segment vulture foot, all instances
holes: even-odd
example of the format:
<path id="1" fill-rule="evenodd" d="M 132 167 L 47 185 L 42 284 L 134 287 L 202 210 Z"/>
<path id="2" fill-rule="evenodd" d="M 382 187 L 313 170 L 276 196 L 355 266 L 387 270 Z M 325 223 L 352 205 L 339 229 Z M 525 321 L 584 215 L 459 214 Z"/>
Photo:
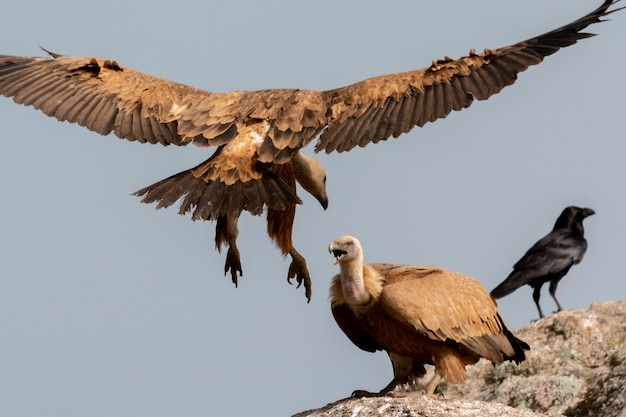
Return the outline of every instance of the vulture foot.
<path id="1" fill-rule="evenodd" d="M 364 390 L 357 390 L 353 391 L 351 397 L 355 398 L 372 397 L 381 397 L 389 395 L 393 396 L 394 389 L 400 385 L 400 378 L 394 377 L 391 382 L 378 392 L 371 392 Z"/>
<path id="2" fill-rule="evenodd" d="M 351 398 L 356 398 L 377 397 L 381 397 L 385 396 L 390 393 L 388 392 L 382 392 L 384 391 L 378 392 L 372 392 L 364 390 L 356 390 L 351 394 Z"/>
<path id="3" fill-rule="evenodd" d="M 291 280 L 295 278 L 298 284 L 297 287 L 298 289 L 303 283 L 305 290 L 305 295 L 307 299 L 307 302 L 310 302 L 312 292 L 311 287 L 312 286 L 311 281 L 310 275 L 307 267 L 305 259 L 294 249 L 289 253 L 292 257 L 292 261 L 289 267 L 288 275 L 287 280 L 289 284 L 293 284 Z"/>
<path id="4" fill-rule="evenodd" d="M 243 276 L 239 252 L 237 248 L 233 246 L 230 246 L 227 253 L 225 265 L 224 269 L 225 275 L 230 271 L 232 281 L 237 288 L 238 280 L 238 276 Z"/>
<path id="5" fill-rule="evenodd" d="M 356 390 L 352 393 L 351 398 L 381 397 L 388 396 L 394 398 L 400 398 L 414 396 L 425 396 L 430 398 L 434 400 L 440 400 L 444 398 L 443 394 L 428 393 L 425 389 L 424 390 L 410 391 L 391 391 L 371 392 L 364 390 Z"/>

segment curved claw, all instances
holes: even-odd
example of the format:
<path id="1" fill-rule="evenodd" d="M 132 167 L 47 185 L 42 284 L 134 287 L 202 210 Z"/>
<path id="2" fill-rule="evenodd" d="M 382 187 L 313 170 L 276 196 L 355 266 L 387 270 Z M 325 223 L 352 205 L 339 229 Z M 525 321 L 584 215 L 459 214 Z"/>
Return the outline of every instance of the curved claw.
<path id="1" fill-rule="evenodd" d="M 298 284 L 297 287 L 298 289 L 303 283 L 305 290 L 305 295 L 307 299 L 307 303 L 310 302 L 311 297 L 312 293 L 311 287 L 312 285 L 310 275 L 305 260 L 294 248 L 290 253 L 292 257 L 292 261 L 289 267 L 288 273 L 287 280 L 290 285 L 294 285 L 291 280 L 295 278 Z"/>
<path id="2" fill-rule="evenodd" d="M 377 397 L 380 397 L 386 395 L 384 394 L 371 392 L 366 390 L 356 390 L 352 392 L 351 397 L 352 398 Z"/>
<path id="3" fill-rule="evenodd" d="M 232 246 L 230 246 L 226 256 L 226 260 L 224 270 L 225 276 L 230 270 L 232 281 L 237 288 L 238 282 L 238 277 L 243 276 L 240 258 L 239 251 Z"/>

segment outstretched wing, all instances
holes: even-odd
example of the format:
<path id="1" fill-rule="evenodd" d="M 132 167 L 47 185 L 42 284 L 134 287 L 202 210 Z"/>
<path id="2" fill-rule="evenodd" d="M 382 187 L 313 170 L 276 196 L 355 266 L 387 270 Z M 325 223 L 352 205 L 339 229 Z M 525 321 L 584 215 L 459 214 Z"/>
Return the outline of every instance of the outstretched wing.
<path id="1" fill-rule="evenodd" d="M 32 106 L 59 120 L 73 122 L 104 135 L 114 132 L 118 137 L 143 142 L 182 145 L 195 141 L 200 142 L 234 134 L 231 128 L 234 116 L 224 111 L 220 117 L 207 118 L 203 124 L 208 138 L 202 136 L 203 131 L 193 130 L 180 119 L 185 116 L 189 119 L 190 107 L 196 106 L 204 100 L 218 100 L 220 96 L 135 71 L 127 67 L 122 67 L 115 62 L 98 58 L 68 57 L 52 54 L 52 58 L 0 56 L 0 94 L 11 97 L 18 103 Z"/>
<path id="2" fill-rule="evenodd" d="M 272 209 L 281 210 L 300 201 L 292 190 L 271 172 L 271 163 L 286 164 L 294 152 L 310 142 L 323 126 L 325 110 L 319 101 L 320 95 L 316 92 L 285 89 L 212 93 L 139 72 L 111 61 L 98 58 L 66 57 L 51 53 L 48 58 L 0 56 L 0 94 L 11 97 L 18 103 L 30 105 L 59 120 L 73 122 L 104 135 L 112 133 L 121 138 L 142 142 L 180 145 L 217 146 L 218 150 L 206 161 L 196 167 L 138 191 L 138 195 L 146 195 L 145 202 L 159 201 L 159 208 L 171 205 L 176 199 L 185 198 L 180 212 L 195 209 L 194 218 L 214 219 L 226 213 L 238 215 L 244 209 L 258 215 L 265 204 Z"/>
<path id="3" fill-rule="evenodd" d="M 263 150 L 260 161 L 271 162 L 285 148 L 298 149 L 309 142 L 323 126 L 325 109 L 317 92 L 286 89 L 213 93 L 142 73 L 109 60 L 85 57 L 66 57 L 51 53 L 51 57 L 32 57 L 0 56 L 0 94 L 13 98 L 15 102 L 32 106 L 57 119 L 78 124 L 104 135 L 113 132 L 116 136 L 133 141 L 180 145 L 191 143 L 201 146 L 218 146 L 226 144 L 238 136 L 245 127 L 258 122 L 269 122 L 260 136 L 253 138 Z M 290 155 L 289 151 L 281 155 L 283 164 Z"/>
<path id="4" fill-rule="evenodd" d="M 591 24 L 601 22 L 601 17 L 614 12 L 607 9 L 619 0 L 606 0 L 600 7 L 583 17 L 565 26 L 519 43 L 479 54 L 472 52 L 467 56 L 454 60 L 447 57 L 442 60 L 434 61 L 430 67 L 413 71 L 376 77 L 345 87 L 324 92 L 330 107 L 330 118 L 328 127 L 323 131 L 316 146 L 316 151 L 323 150 L 327 153 L 348 151 L 356 146 L 363 146 L 408 132 L 413 128 L 445 117 L 452 111 L 468 107 L 474 99 L 485 100 L 515 82 L 517 74 L 542 61 L 545 57 L 594 34 L 580 32 Z"/>

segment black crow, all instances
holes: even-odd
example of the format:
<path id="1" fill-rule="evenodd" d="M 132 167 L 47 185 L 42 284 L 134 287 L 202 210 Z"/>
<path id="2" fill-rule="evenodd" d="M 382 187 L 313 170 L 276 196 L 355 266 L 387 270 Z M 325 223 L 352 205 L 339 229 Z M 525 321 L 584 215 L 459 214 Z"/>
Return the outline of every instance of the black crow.
<path id="1" fill-rule="evenodd" d="M 570 206 L 565 208 L 557 220 L 552 231 L 535 243 L 513 267 L 511 274 L 490 293 L 496 299 L 506 296 L 522 286 L 528 284 L 533 288 L 533 299 L 537 307 L 540 318 L 544 317 L 539 302 L 541 288 L 545 282 L 550 282 L 549 291 L 557 306 L 559 311 L 563 310 L 555 295 L 556 288 L 561 278 L 565 276 L 571 267 L 581 261 L 587 249 L 587 242 L 584 236 L 583 220 L 596 212 L 590 208 L 582 208 L 574 206 Z"/>

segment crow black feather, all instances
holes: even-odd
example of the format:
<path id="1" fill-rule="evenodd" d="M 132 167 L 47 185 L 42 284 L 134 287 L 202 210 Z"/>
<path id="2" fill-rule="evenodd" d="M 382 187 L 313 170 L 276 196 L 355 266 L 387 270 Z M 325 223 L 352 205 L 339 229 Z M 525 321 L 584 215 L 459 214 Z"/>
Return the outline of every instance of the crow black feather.
<path id="1" fill-rule="evenodd" d="M 565 208 L 557 220 L 552 231 L 535 243 L 513 267 L 511 274 L 490 293 L 496 299 L 507 295 L 524 285 L 530 285 L 533 289 L 533 299 L 537 307 L 540 318 L 544 317 L 539 301 L 541 288 L 545 282 L 550 282 L 549 293 L 556 302 L 558 311 L 563 310 L 555 295 L 556 289 L 559 282 L 568 272 L 573 265 L 580 263 L 587 249 L 587 242 L 584 236 L 583 220 L 587 217 L 596 213 L 593 209 L 570 206 Z"/>

